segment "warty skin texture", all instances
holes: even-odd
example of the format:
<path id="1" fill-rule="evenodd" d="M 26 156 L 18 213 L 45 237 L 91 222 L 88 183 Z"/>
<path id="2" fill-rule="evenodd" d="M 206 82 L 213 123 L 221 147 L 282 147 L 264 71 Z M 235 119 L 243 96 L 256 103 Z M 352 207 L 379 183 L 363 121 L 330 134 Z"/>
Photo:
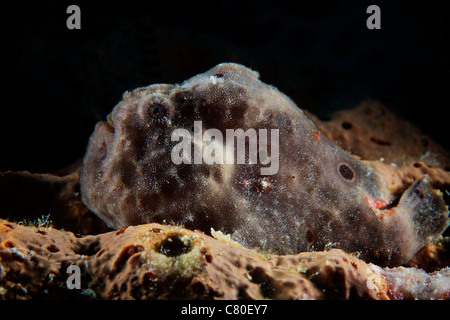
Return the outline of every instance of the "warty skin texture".
<path id="1" fill-rule="evenodd" d="M 448 225 L 448 212 L 440 192 L 433 191 L 426 177 L 417 181 L 397 199 L 390 193 L 386 184 L 377 172 L 358 161 L 326 139 L 314 125 L 290 99 L 275 88 L 258 80 L 259 74 L 241 65 L 225 62 L 178 85 L 158 84 L 136 89 L 125 93 L 106 121 L 98 123 L 90 139 L 81 174 L 81 192 L 84 203 L 111 227 L 119 228 L 123 226 L 154 222 L 180 225 L 209 233 L 211 228 L 224 232 L 247 247 L 280 254 L 292 254 L 309 250 L 321 250 L 333 247 L 356 253 L 363 259 L 385 265 L 396 265 L 408 261 L 420 248 L 440 235 Z M 170 140 L 174 129 L 184 128 L 191 131 L 195 121 L 202 121 L 203 131 L 212 128 L 219 129 L 225 138 L 225 129 L 279 129 L 279 169 L 276 174 L 263 176 L 260 171 L 262 164 L 173 164 L 170 151 L 180 142 Z"/>

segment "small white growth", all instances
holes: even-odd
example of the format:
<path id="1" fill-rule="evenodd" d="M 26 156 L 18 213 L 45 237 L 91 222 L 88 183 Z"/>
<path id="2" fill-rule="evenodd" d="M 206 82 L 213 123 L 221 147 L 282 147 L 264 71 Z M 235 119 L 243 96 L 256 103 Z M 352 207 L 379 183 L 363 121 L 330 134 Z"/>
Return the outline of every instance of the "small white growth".
<path id="1" fill-rule="evenodd" d="M 230 234 L 226 234 L 226 235 L 220 231 L 217 231 L 212 228 L 211 229 L 211 233 L 212 237 L 224 243 L 225 243 L 229 246 L 233 247 L 242 248 L 242 245 L 235 241 L 231 239 L 231 238 Z"/>
<path id="2" fill-rule="evenodd" d="M 5 249 L 0 250 L 0 252 L 8 253 L 16 256 L 24 260 L 29 260 L 34 256 L 34 252 L 32 250 L 20 248 L 13 248 L 15 247 L 11 248 Z"/>
<path id="3" fill-rule="evenodd" d="M 213 75 L 209 77 L 210 82 L 215 85 L 215 84 L 219 83 L 217 82 L 223 83 L 224 81 L 223 77 L 220 77 L 220 78 L 214 75 Z"/>
<path id="4" fill-rule="evenodd" d="M 260 181 L 260 184 L 261 188 L 265 190 L 266 189 L 270 187 L 270 182 L 268 180 L 264 180 L 264 179 Z"/>

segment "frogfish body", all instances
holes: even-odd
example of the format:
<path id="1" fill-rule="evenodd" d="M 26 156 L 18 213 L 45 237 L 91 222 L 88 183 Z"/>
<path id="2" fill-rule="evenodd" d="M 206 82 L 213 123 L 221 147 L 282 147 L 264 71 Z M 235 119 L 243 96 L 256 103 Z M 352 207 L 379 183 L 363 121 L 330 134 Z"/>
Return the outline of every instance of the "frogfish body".
<path id="1" fill-rule="evenodd" d="M 385 265 L 396 265 L 406 262 L 423 246 L 441 235 L 449 224 L 448 211 L 441 194 L 432 189 L 427 176 L 413 183 L 400 197 L 392 195 L 382 176 L 330 142 L 289 98 L 275 88 L 260 81 L 258 73 L 238 64 L 223 63 L 178 85 L 156 84 L 126 92 L 105 122 L 98 123 L 90 139 L 81 172 L 81 191 L 83 202 L 112 228 L 152 222 L 177 224 L 209 233 L 211 228 L 224 232 L 247 247 L 280 254 L 292 254 L 309 250 L 320 250 L 333 247 L 356 253 L 363 259 Z"/>

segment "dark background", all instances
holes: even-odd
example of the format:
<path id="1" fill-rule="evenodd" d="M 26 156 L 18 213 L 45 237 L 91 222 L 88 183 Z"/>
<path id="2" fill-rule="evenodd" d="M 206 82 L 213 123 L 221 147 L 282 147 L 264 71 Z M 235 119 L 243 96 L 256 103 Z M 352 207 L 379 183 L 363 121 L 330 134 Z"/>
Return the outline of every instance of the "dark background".
<path id="1" fill-rule="evenodd" d="M 336 110 L 356 107 L 364 99 L 379 100 L 389 108 L 412 122 L 449 150 L 449 87 L 446 81 L 449 74 L 449 36 L 445 23 L 450 13 L 449 1 L 301 1 L 203 1 L 166 2 L 146 1 L 54 1 L 18 2 L 1 5 L 2 59 L 2 102 L 0 106 L 0 170 L 29 170 L 33 172 L 53 172 L 82 158 L 95 123 L 106 118 L 125 90 L 157 83 L 178 83 L 221 62 L 239 62 L 260 72 L 262 81 L 274 85 L 293 99 L 297 104 L 324 119 Z M 66 29 L 67 8 L 72 3 L 81 7 L 81 30 Z M 381 30 L 366 29 L 367 8 L 372 3 L 381 7 Z"/>

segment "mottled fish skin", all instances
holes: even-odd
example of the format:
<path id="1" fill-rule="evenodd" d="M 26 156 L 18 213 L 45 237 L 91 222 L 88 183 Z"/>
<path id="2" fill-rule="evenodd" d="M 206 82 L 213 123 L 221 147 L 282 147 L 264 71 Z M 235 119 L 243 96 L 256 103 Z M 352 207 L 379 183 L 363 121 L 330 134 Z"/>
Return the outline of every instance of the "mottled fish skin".
<path id="1" fill-rule="evenodd" d="M 258 80 L 258 73 L 238 64 L 223 63 L 178 85 L 160 84 L 139 88 L 124 94 L 122 100 L 108 117 L 108 121 L 98 123 L 90 139 L 81 174 L 81 191 L 83 202 L 112 228 L 151 222 L 176 224 L 210 233 L 210 228 L 227 233 L 247 247 L 280 254 L 293 254 L 308 250 L 321 250 L 333 247 L 360 254 L 361 258 L 384 265 L 397 265 L 408 261 L 420 248 L 440 235 L 449 224 L 447 208 L 440 193 L 432 190 L 426 177 L 413 184 L 400 199 L 395 199 L 379 174 L 330 142 L 289 98 L 273 87 Z M 202 121 L 203 130 L 214 128 L 221 130 L 224 136 L 227 129 L 279 129 L 279 171 L 273 175 L 260 175 L 261 164 L 174 164 L 171 159 L 171 151 L 178 142 L 171 141 L 171 133 L 180 127 L 191 131 L 195 121 Z"/>

